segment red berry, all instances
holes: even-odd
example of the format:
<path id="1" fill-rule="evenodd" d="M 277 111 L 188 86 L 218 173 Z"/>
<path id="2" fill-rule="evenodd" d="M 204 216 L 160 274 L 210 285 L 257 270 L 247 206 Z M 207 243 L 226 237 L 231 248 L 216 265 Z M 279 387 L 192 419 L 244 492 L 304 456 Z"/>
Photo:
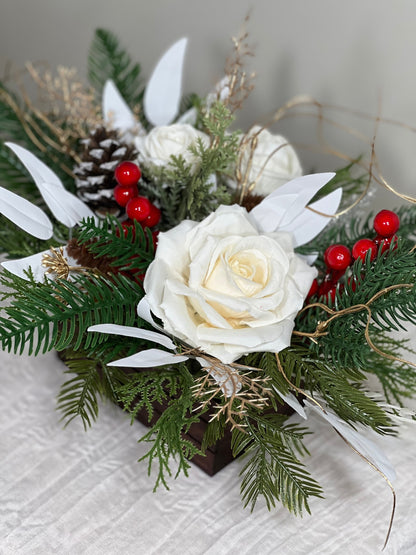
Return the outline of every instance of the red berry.
<path id="1" fill-rule="evenodd" d="M 141 171 L 137 164 L 128 161 L 124 161 L 119 164 L 116 168 L 114 174 L 116 180 L 120 185 L 127 186 L 132 185 L 136 185 L 139 180 L 141 176 Z"/>
<path id="2" fill-rule="evenodd" d="M 389 237 L 395 234 L 398 230 L 400 226 L 400 220 L 398 216 L 395 212 L 388 210 L 382 210 L 375 216 L 373 225 L 377 234 L 383 237 Z"/>
<path id="3" fill-rule="evenodd" d="M 141 222 L 143 226 L 148 227 L 152 227 L 156 226 L 159 222 L 161 218 L 161 212 L 159 208 L 158 208 L 153 204 L 151 204 L 150 211 L 149 215 L 148 216 L 145 220 Z"/>
<path id="4" fill-rule="evenodd" d="M 317 279 L 315 278 L 312 283 L 310 289 L 308 293 L 307 298 L 308 299 L 313 296 L 317 294 L 319 288 Z"/>
<path id="5" fill-rule="evenodd" d="M 134 197 L 138 196 L 138 192 L 137 185 L 135 184 L 133 185 L 118 185 L 115 187 L 113 192 L 114 198 L 118 205 L 122 207 L 125 207 L 129 200 Z"/>
<path id="6" fill-rule="evenodd" d="M 150 213 L 151 209 L 151 204 L 149 200 L 145 197 L 141 196 L 137 196 L 129 200 L 126 206 L 126 210 L 127 214 L 130 219 L 135 220 L 142 222 L 147 219 Z"/>
<path id="7" fill-rule="evenodd" d="M 330 274 L 326 274 L 326 275 L 319 286 L 318 296 L 322 296 L 327 294 L 328 291 L 332 288 L 336 286 L 336 285 L 332 280 L 332 278 Z"/>
<path id="8" fill-rule="evenodd" d="M 324 297 L 323 302 L 327 303 L 330 299 L 331 300 L 333 305 L 335 302 L 336 297 L 337 287 L 336 285 L 334 285 L 326 291 L 322 296 Z M 344 288 L 342 284 L 338 286 L 338 291 L 342 292 Z"/>
<path id="9" fill-rule="evenodd" d="M 374 240 L 374 241 L 381 251 L 383 253 L 389 250 L 392 241 L 394 245 L 392 249 L 397 248 L 397 243 L 398 239 L 397 235 L 395 235 L 388 237 L 383 237 L 379 235 L 378 234 Z"/>
<path id="10" fill-rule="evenodd" d="M 340 244 L 336 244 L 328 247 L 324 254 L 324 258 L 326 266 L 331 269 L 337 271 L 345 270 L 349 266 L 351 262 L 351 254 L 349 249 L 344 245 Z"/>
<path id="11" fill-rule="evenodd" d="M 158 243 L 158 241 L 159 231 L 152 231 L 152 237 L 154 250 L 156 250 Z"/>
<path id="12" fill-rule="evenodd" d="M 377 246 L 373 240 L 369 239 L 361 239 L 355 243 L 353 247 L 352 252 L 354 259 L 360 258 L 364 261 L 369 250 L 371 251 L 371 260 L 373 260 L 377 253 Z"/>

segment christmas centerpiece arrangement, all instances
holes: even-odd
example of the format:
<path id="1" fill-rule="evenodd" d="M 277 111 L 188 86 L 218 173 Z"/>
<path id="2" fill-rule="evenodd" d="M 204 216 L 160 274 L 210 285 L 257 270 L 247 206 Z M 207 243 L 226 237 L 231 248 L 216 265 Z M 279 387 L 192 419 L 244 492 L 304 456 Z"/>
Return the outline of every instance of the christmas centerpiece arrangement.
<path id="1" fill-rule="evenodd" d="M 246 132 L 236 131 L 235 114 L 253 86 L 242 65 L 247 49 L 244 35 L 236 40 L 222 80 L 205 96 L 182 97 L 181 85 L 186 39 L 179 40 L 160 59 L 146 85 L 141 82 L 140 70 L 110 32 L 97 30 L 88 59 L 91 87 L 82 86 L 73 70 L 59 67 L 56 74 L 29 64 L 25 75 L 39 86 L 40 99 L 29 99 L 23 84 L 0 83 L 0 248 L 3 258 L 1 280 L 4 304 L 0 321 L 1 348 L 29 356 L 55 349 L 67 366 L 68 377 L 57 398 L 65 423 L 79 416 L 87 428 L 97 417 L 100 398 L 108 398 L 151 426 L 141 441 L 149 442 L 148 468 L 156 473 L 156 485 L 167 485 L 170 474 L 187 473 L 191 461 L 214 460 L 206 470 L 212 474 L 232 458 L 243 455 L 241 492 L 244 504 L 253 508 L 261 495 L 270 510 L 278 501 L 297 514 L 309 509 L 308 499 L 323 494 L 301 459 L 308 453 L 302 440 L 309 430 L 307 415 L 316 410 L 391 486 L 395 470 L 367 433 L 394 434 L 404 402 L 416 392 L 416 371 L 406 359 L 407 340 L 391 333 L 416 322 L 415 204 L 366 216 L 356 209 L 375 178 L 372 163 L 351 163 L 335 172 L 304 175 L 298 155 L 286 139 L 257 124 Z M 275 123 L 295 102 L 276 112 Z M 305 423 L 287 419 L 296 411 Z"/>

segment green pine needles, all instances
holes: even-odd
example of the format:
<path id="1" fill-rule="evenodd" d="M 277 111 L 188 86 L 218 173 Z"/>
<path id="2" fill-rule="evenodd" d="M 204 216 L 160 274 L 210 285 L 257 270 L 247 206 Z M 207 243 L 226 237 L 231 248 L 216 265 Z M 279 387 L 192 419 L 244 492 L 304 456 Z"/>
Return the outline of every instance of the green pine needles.
<path id="1" fill-rule="evenodd" d="M 26 280 L 6 271 L 2 274 L 0 283 L 9 290 L 2 298 L 9 298 L 11 304 L 3 309 L 5 315 L 0 318 L 0 343 L 3 350 L 21 354 L 26 350 L 29 355 L 47 352 L 54 349 L 59 351 L 71 347 L 76 350 L 82 347 L 87 348 L 95 345 L 103 340 L 99 334 L 87 334 L 86 331 L 89 326 L 99 323 L 110 322 L 126 325 L 133 325 L 136 321 L 136 306 L 143 294 L 142 286 L 121 275 L 111 276 L 89 274 L 77 276 L 71 281 L 56 281 L 48 280 L 41 284 L 32 279 Z"/>
<path id="2" fill-rule="evenodd" d="M 310 513 L 308 501 L 310 497 L 322 497 L 322 491 L 320 487 L 310 475 L 297 457 L 309 454 L 302 441 L 308 430 L 296 424 L 285 424 L 287 417 L 275 414 L 258 415 L 246 419 L 246 427 L 244 431 L 234 430 L 232 439 L 233 451 L 236 456 L 243 453 L 249 459 L 241 471 L 242 479 L 241 490 L 244 506 L 250 505 L 252 511 L 259 497 L 264 497 L 268 509 L 275 507 L 277 500 L 296 515 L 301 514 L 305 510 Z"/>
<path id="3" fill-rule="evenodd" d="M 103 89 L 105 83 L 109 78 L 113 81 L 126 102 L 133 107 L 141 103 L 144 91 L 142 85 L 140 76 L 141 72 L 140 64 L 133 62 L 130 56 L 125 49 L 121 46 L 117 37 L 110 31 L 103 29 L 97 29 L 90 47 L 88 58 L 88 76 L 91 83 L 100 94 Z"/>

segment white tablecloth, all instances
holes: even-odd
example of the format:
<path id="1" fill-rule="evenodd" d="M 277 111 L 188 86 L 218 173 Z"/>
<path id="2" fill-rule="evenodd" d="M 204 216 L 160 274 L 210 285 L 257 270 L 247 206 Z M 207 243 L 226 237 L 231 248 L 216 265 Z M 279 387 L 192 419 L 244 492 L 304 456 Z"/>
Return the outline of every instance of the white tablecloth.
<path id="1" fill-rule="evenodd" d="M 391 511 L 391 493 L 384 481 L 350 450 L 328 425 L 317 416 L 310 415 L 310 423 L 315 432 L 306 442 L 312 454 L 307 461 L 310 470 L 325 489 L 326 500 L 313 499 L 311 503 L 312 515 L 297 519 L 281 507 L 271 513 L 260 503 L 253 513 L 241 507 L 238 472 L 243 462 L 237 460 L 213 477 L 209 477 L 193 465 L 188 478 L 182 476 L 170 482 L 171 490 L 152 493 L 154 477 L 148 478 L 146 464 L 136 462 L 147 450 L 147 446 L 136 442 L 146 429 L 138 421 L 130 427 L 127 415 L 111 404 L 102 406 L 98 422 L 86 433 L 79 422 L 74 422 L 64 430 L 55 409 L 55 398 L 63 379 L 64 366 L 53 353 L 35 358 L 17 357 L 0 352 L 0 554 L 118 554 L 210 554 L 355 554 L 379 553 L 382 547 Z M 416 424 L 409 424 L 402 432 L 400 438 L 380 438 L 379 442 L 395 466 L 398 476 L 395 486 L 399 499 L 391 538 L 385 553 L 416 554 L 416 493 L 415 472 L 416 450 Z"/>

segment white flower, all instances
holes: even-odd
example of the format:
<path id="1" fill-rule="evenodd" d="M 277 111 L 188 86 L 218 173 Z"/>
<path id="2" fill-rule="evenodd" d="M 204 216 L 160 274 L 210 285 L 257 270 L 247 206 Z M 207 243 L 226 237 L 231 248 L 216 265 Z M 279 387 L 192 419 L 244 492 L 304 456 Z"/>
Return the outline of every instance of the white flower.
<path id="1" fill-rule="evenodd" d="M 250 130 L 248 134 L 242 137 L 240 145 L 240 151 L 239 166 L 243 179 L 247 179 L 247 184 L 255 183 L 254 193 L 265 196 L 289 181 L 302 175 L 302 170 L 300 162 L 294 149 L 283 136 L 270 133 L 267 129 L 263 129 L 259 126 L 253 126 Z"/>
<path id="2" fill-rule="evenodd" d="M 185 221 L 167 232 L 160 234 L 155 259 L 147 271 L 144 283 L 146 298 L 153 313 L 162 320 L 165 331 L 219 359 L 224 363 L 230 363 L 246 353 L 262 351 L 279 351 L 289 345 L 296 315 L 302 306 L 316 272 L 293 252 L 291 234 L 281 232 L 261 233 L 254 219 L 241 207 L 235 206 L 222 206 L 200 223 Z"/>
<path id="3" fill-rule="evenodd" d="M 202 140 L 205 147 L 208 147 L 210 143 L 208 135 L 199 131 L 190 125 L 185 123 L 177 123 L 166 126 L 160 126 L 153 128 L 145 137 L 136 137 L 135 144 L 140 153 L 140 158 L 141 162 L 147 165 L 166 166 L 171 162 L 171 156 L 177 156 L 181 155 L 189 165 L 194 166 L 197 162 L 197 158 L 188 148 L 192 146 L 196 146 L 198 139 Z"/>

